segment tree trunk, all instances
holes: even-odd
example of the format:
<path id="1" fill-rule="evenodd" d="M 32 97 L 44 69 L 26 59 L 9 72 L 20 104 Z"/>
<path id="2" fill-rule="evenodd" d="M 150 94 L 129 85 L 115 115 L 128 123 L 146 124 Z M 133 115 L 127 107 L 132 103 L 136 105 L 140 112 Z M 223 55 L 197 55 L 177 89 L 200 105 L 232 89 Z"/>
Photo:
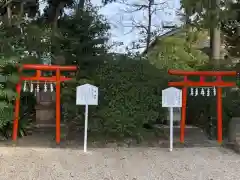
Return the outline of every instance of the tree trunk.
<path id="1" fill-rule="evenodd" d="M 54 34 L 55 36 L 57 32 L 56 32 L 58 28 L 58 20 L 61 14 L 61 11 L 64 7 L 65 6 L 65 2 L 60 2 L 55 8 L 55 14 L 52 24 L 52 33 L 53 37 L 51 39 L 53 45 L 54 43 L 54 38 L 55 40 Z M 59 52 L 56 53 L 55 51 L 54 53 L 51 46 L 51 54 L 56 57 L 56 55 L 57 57 Z M 55 61 L 55 60 L 51 58 L 51 63 L 57 63 L 53 61 Z"/>
<path id="2" fill-rule="evenodd" d="M 24 14 L 24 2 L 20 2 L 20 8 L 19 17 L 22 18 Z"/>
<path id="3" fill-rule="evenodd" d="M 59 4 L 55 9 L 55 14 L 52 26 L 53 30 L 53 32 L 55 32 L 58 26 L 58 19 L 60 15 L 61 10 L 64 8 L 65 4 L 66 3 L 60 2 Z"/>
<path id="4" fill-rule="evenodd" d="M 82 11 L 83 11 L 85 3 L 85 0 L 79 0 L 77 8 L 78 8 L 78 12 L 79 10 Z"/>
<path id="5" fill-rule="evenodd" d="M 214 27 L 212 31 L 213 31 L 212 34 L 212 58 L 213 64 L 216 69 L 220 68 L 221 54 L 221 44 L 220 29 L 219 27 Z"/>
<path id="6" fill-rule="evenodd" d="M 7 22 L 8 26 L 11 26 L 12 24 L 12 15 L 11 4 L 10 2 L 7 6 Z"/>
<path id="7" fill-rule="evenodd" d="M 149 0 L 148 5 L 148 21 L 147 30 L 146 45 L 146 53 L 148 52 L 151 40 L 151 34 L 152 36 L 151 32 L 152 20 L 152 3 L 154 2 L 153 0 Z"/>
<path id="8" fill-rule="evenodd" d="M 192 32 L 191 21 L 189 14 L 191 14 L 191 9 L 187 9 L 185 10 L 186 12 L 186 16 L 185 23 L 187 34 L 186 38 L 188 38 L 186 40 L 189 45 L 191 44 L 190 39 L 191 41 L 191 37 L 190 36 Z"/>
<path id="9" fill-rule="evenodd" d="M 85 4 L 85 0 L 79 0 L 77 6 L 76 10 L 76 14 L 77 16 L 81 16 L 83 13 L 84 8 Z"/>
<path id="10" fill-rule="evenodd" d="M 221 54 L 221 32 L 220 27 L 218 21 L 219 23 L 219 13 L 217 13 L 217 14 L 214 18 L 215 23 L 216 21 L 216 25 L 210 28 L 210 42 L 211 54 L 211 58 L 210 56 L 213 65 L 215 69 L 219 69 L 220 68 Z M 212 5 L 214 6 L 214 10 L 218 12 L 219 10 L 220 0 L 216 0 L 212 2 L 216 3 Z"/>

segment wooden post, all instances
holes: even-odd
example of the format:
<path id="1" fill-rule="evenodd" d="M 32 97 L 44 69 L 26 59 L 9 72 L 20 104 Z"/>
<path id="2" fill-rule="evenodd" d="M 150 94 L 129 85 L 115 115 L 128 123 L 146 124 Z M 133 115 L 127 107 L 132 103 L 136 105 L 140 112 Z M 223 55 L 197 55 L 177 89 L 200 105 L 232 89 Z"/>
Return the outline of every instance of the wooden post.
<path id="1" fill-rule="evenodd" d="M 37 70 L 36 72 L 36 76 L 37 78 L 41 77 L 41 70 Z"/>
<path id="2" fill-rule="evenodd" d="M 183 143 L 184 143 L 185 131 L 186 116 L 186 112 L 187 96 L 187 87 L 184 86 L 182 89 L 182 104 L 181 119 L 180 134 L 180 142 Z M 187 76 L 184 76 L 184 82 L 187 82 L 188 81 Z"/>
<path id="3" fill-rule="evenodd" d="M 59 144 L 60 144 L 60 139 L 61 137 L 60 132 L 61 134 L 60 130 L 61 116 L 61 111 L 60 96 L 60 87 L 61 89 L 60 82 L 60 69 L 57 69 L 56 72 L 56 143 Z"/>
<path id="4" fill-rule="evenodd" d="M 221 87 L 217 87 L 217 137 L 218 143 L 220 143 L 221 145 L 222 141 L 222 89 Z M 217 81 L 222 81 L 222 80 L 221 76 L 217 76 Z"/>
<path id="5" fill-rule="evenodd" d="M 15 105 L 15 111 L 14 118 L 13 127 L 13 131 L 12 140 L 15 141 L 17 140 L 18 132 L 18 125 L 19 117 L 20 105 L 20 101 L 21 85 L 21 81 L 19 81 L 19 82 L 16 86 L 17 98 L 16 96 Z"/>

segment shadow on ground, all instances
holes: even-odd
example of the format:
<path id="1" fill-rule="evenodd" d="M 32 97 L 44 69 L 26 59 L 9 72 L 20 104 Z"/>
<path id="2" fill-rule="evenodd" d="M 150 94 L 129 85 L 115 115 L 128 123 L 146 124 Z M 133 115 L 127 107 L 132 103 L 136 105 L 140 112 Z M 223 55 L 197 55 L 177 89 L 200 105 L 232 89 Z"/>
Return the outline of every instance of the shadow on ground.
<path id="1" fill-rule="evenodd" d="M 70 137 L 62 137 L 60 145 L 56 145 L 55 140 L 55 128 L 49 129 L 43 129 L 39 130 L 39 129 L 35 130 L 31 135 L 20 138 L 15 142 L 11 141 L 10 139 L 5 141 L 0 141 L 0 147 L 7 146 L 30 147 L 55 148 L 66 148 L 79 149 L 83 149 L 83 133 L 76 133 Z M 147 138 L 140 143 L 138 143 L 132 139 L 126 139 L 122 141 L 108 140 L 94 136 L 93 136 L 89 132 L 88 145 L 89 148 L 106 148 L 129 147 L 150 147 L 169 148 L 169 127 L 160 127 L 158 131 L 164 132 L 162 136 L 156 137 L 151 136 Z M 216 140 L 209 140 L 201 129 L 194 127 L 190 128 L 186 128 L 185 133 L 185 143 L 183 144 L 179 142 L 180 129 L 177 126 L 174 130 L 174 147 L 177 148 L 205 147 L 216 147 L 220 146 Z"/>

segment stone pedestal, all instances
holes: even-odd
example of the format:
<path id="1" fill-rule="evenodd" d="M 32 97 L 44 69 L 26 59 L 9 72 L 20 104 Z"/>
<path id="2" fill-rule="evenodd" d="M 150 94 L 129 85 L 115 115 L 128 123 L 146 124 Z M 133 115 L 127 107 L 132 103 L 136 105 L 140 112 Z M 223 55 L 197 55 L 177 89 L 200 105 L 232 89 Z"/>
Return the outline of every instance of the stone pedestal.
<path id="1" fill-rule="evenodd" d="M 235 152 L 240 153 L 240 117 L 233 117 L 230 121 L 229 125 L 228 134 L 228 140 L 230 145 L 234 145 L 232 146 L 235 151 Z"/>
<path id="2" fill-rule="evenodd" d="M 234 117 L 230 120 L 229 124 L 228 133 L 228 141 L 231 143 L 235 143 L 233 142 L 239 141 L 240 143 L 240 117 Z"/>
<path id="3" fill-rule="evenodd" d="M 36 122 L 38 125 L 41 124 L 47 125 L 48 124 L 55 124 L 55 110 L 52 106 L 48 106 L 39 104 L 35 106 L 36 112 Z"/>
<path id="4" fill-rule="evenodd" d="M 39 125 L 54 125 L 55 123 L 55 92 L 46 92 L 40 91 L 37 95 L 36 97 L 37 103 L 35 107 L 36 111 L 36 124 Z"/>

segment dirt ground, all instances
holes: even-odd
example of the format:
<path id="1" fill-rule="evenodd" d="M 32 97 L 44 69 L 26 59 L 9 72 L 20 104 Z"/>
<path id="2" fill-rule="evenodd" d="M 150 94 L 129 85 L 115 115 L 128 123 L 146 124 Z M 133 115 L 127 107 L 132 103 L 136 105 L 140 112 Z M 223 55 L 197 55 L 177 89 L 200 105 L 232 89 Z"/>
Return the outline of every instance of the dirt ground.
<path id="1" fill-rule="evenodd" d="M 197 147 L 191 148 L 180 148 L 176 149 L 172 152 L 168 152 L 168 149 L 164 148 L 106 148 L 90 149 L 90 154 L 84 154 L 81 149 L 74 149 L 44 148 L 0 147 L 0 179 L 3 180 L 86 180 L 236 180 L 240 179 L 240 156 L 229 150 L 219 147 L 209 147 L 201 148 Z"/>

